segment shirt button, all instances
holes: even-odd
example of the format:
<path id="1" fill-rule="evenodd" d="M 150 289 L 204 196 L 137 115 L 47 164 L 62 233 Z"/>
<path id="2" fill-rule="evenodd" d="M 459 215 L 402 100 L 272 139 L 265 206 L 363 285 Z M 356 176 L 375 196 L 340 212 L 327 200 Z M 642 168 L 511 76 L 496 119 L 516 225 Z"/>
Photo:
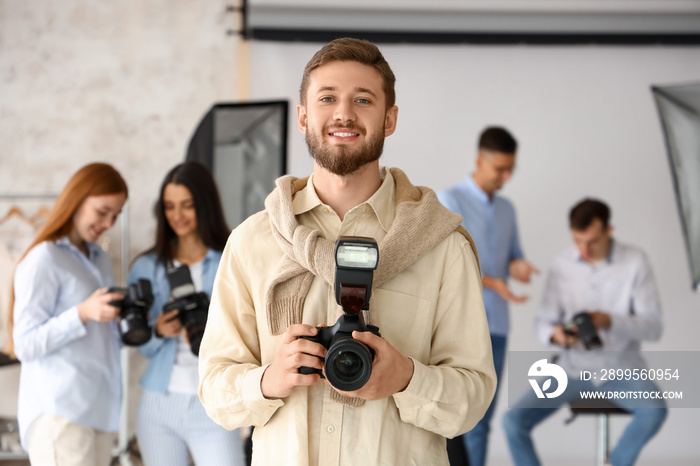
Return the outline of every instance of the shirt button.
<path id="1" fill-rule="evenodd" d="M 324 207 L 323 210 L 324 213 L 330 213 L 330 209 L 328 207 Z"/>
<path id="2" fill-rule="evenodd" d="M 332 425 L 327 427 L 327 432 L 332 434 L 333 432 L 334 434 L 335 429 Z"/>

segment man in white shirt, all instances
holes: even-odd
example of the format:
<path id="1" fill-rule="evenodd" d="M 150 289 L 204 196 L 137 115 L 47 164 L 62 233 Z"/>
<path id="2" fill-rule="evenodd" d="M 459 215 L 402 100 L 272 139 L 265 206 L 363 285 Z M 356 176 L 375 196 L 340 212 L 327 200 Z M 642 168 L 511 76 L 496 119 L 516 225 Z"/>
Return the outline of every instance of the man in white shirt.
<path id="1" fill-rule="evenodd" d="M 640 369 L 646 366 L 640 352 L 641 341 L 657 341 L 662 334 L 662 319 L 660 302 L 651 267 L 645 254 L 638 248 L 620 243 L 613 239 L 609 207 L 601 201 L 586 198 L 571 209 L 569 219 L 575 248 L 564 251 L 553 260 L 545 287 L 542 304 L 535 319 L 536 334 L 544 346 L 564 348 L 556 363 L 569 375 L 566 390 L 561 396 L 546 399 L 546 407 L 538 407 L 534 392 L 530 392 L 505 414 L 503 421 L 513 461 L 517 465 L 535 465 L 539 463 L 530 434 L 533 428 L 567 402 L 579 397 L 581 391 L 617 392 L 622 391 L 658 391 L 656 385 L 648 380 L 614 380 L 605 382 L 581 380 L 580 371 L 599 371 L 603 369 Z M 611 465 L 633 465 L 644 446 L 658 431 L 666 418 L 667 410 L 663 400 L 648 400 L 622 399 L 614 402 L 634 415 L 610 456 Z M 599 340 L 594 340 L 575 327 L 566 327 L 582 311 L 589 317 Z"/>
<path id="2" fill-rule="evenodd" d="M 481 288 L 481 279 L 473 242 L 461 225 L 461 217 L 442 207 L 433 191 L 411 185 L 403 171 L 379 167 L 384 139 L 395 131 L 397 119 L 393 73 L 376 46 L 366 41 L 346 38 L 332 41 L 317 52 L 305 68 L 297 110 L 299 126 L 314 160 L 313 175 L 305 179 L 283 176 L 266 201 L 266 210 L 250 217 L 231 234 L 217 273 L 207 324 L 200 351 L 200 397 L 209 415 L 226 428 L 253 425 L 253 465 L 309 465 L 414 464 L 447 465 L 445 439 L 468 431 L 480 420 L 493 398 L 496 381 Z M 335 300 L 333 243 L 341 236 L 373 237 L 379 245 L 379 261 L 374 276 L 369 310 L 362 315 L 368 323 L 379 327 L 381 337 L 369 332 L 352 332 L 352 338 L 372 348 L 375 354 L 368 383 L 354 391 L 336 390 L 316 374 L 299 373 L 301 366 L 321 370 L 327 349 L 319 343 L 303 338 L 317 335 L 316 325 L 333 325 L 342 311 Z"/>

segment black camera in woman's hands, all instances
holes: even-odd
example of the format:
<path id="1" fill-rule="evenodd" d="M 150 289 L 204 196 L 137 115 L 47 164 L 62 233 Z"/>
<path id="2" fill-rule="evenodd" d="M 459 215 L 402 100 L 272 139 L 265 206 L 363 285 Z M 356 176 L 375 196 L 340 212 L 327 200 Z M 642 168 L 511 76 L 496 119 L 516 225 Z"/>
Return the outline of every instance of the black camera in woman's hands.
<path id="1" fill-rule="evenodd" d="M 153 302 L 153 297 L 150 280 L 145 279 L 140 279 L 135 283 L 130 284 L 127 288 L 113 287 L 108 290 L 108 293 L 115 292 L 122 293 L 125 297 L 121 300 L 112 301 L 108 304 L 120 308 L 119 321 L 119 327 L 121 338 L 124 344 L 132 346 L 137 346 L 146 343 L 151 337 L 151 329 L 148 323 L 147 314 Z"/>
<path id="2" fill-rule="evenodd" d="M 198 356 L 200 347 L 208 316 L 209 298 L 205 292 L 196 292 L 191 276 L 189 268 L 186 264 L 181 266 L 168 270 L 167 277 L 170 285 L 172 301 L 163 307 L 163 312 L 166 313 L 175 310 L 179 311 L 177 315 L 169 320 L 179 319 L 186 331 L 191 350 L 194 355 Z"/>

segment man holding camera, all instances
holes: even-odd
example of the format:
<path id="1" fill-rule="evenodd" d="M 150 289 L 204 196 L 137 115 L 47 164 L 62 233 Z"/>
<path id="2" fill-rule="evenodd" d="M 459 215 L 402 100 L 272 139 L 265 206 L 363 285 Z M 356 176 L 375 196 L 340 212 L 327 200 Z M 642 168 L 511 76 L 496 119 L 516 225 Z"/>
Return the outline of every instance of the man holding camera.
<path id="1" fill-rule="evenodd" d="M 582 380 L 581 371 L 601 373 L 601 369 L 643 369 L 646 365 L 640 352 L 641 341 L 657 341 L 662 334 L 662 319 L 659 296 L 651 268 L 646 255 L 638 248 L 613 240 L 609 206 L 599 200 L 585 199 L 571 209 L 569 219 L 575 248 L 562 252 L 552 263 L 545 287 L 542 304 L 535 319 L 536 334 L 544 345 L 564 348 L 556 362 L 568 375 L 568 384 L 562 395 L 539 402 L 531 391 L 505 414 L 503 422 L 514 464 L 528 466 L 540 464 L 531 437 L 532 429 L 566 403 L 581 397 L 580 392 L 656 392 L 659 388 L 650 380 Z M 644 446 L 658 431 L 668 413 L 663 400 L 640 400 L 627 398 L 613 401 L 617 405 L 634 415 L 610 456 L 610 465 L 633 465 Z"/>
<path id="2" fill-rule="evenodd" d="M 207 325 L 200 352 L 200 397 L 209 415 L 226 428 L 253 425 L 253 464 L 266 465 L 448 464 L 444 437 L 454 437 L 472 428 L 485 413 L 495 390 L 495 378 L 476 255 L 460 217 L 443 208 L 431 190 L 412 186 L 402 171 L 378 166 L 384 139 L 395 131 L 398 111 L 394 93 L 394 74 L 377 48 L 369 42 L 348 38 L 335 40 L 319 50 L 305 68 L 297 109 L 299 129 L 305 136 L 314 164 L 313 175 L 306 179 L 283 176 L 266 202 L 266 210 L 250 217 L 232 233 L 217 274 Z M 333 326 L 343 312 L 334 289 L 335 268 L 340 265 L 333 243 L 343 235 L 376 239 L 379 253 L 368 310 L 362 312 L 365 323 L 378 327 L 381 333 L 352 331 L 352 339 L 374 350 L 370 379 L 356 391 L 341 391 L 320 379 L 328 349 L 316 338 L 319 325 Z"/>

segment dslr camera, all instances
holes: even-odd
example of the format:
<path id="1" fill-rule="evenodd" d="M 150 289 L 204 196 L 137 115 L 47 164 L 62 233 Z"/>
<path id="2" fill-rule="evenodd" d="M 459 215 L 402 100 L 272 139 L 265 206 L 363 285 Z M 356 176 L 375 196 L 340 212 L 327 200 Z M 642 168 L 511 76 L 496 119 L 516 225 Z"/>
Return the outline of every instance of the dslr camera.
<path id="1" fill-rule="evenodd" d="M 169 320 L 179 319 L 185 328 L 192 353 L 198 357 L 200 346 L 208 316 L 209 298 L 205 292 L 196 292 L 191 276 L 189 268 L 186 264 L 175 268 L 171 268 L 167 273 L 167 278 L 170 286 L 172 301 L 163 307 L 163 312 L 166 313 L 175 310 L 179 311 L 177 315 Z"/>
<path id="2" fill-rule="evenodd" d="M 602 347 L 602 342 L 599 337 L 595 326 L 590 315 L 587 311 L 583 311 L 574 315 L 571 321 L 563 325 L 564 331 L 567 335 L 577 336 L 583 343 L 586 350 L 596 349 Z M 578 330 L 574 330 L 574 325 Z"/>
<path id="3" fill-rule="evenodd" d="M 381 337 L 378 327 L 364 324 L 361 311 L 369 308 L 373 275 L 378 263 L 378 246 L 374 239 L 365 237 L 343 236 L 336 241 L 335 250 L 336 269 L 335 284 L 336 301 L 341 305 L 344 312 L 333 325 L 316 327 L 319 332 L 314 336 L 305 336 L 299 337 L 320 343 L 328 349 L 324 362 L 324 371 L 308 367 L 300 367 L 299 373 L 306 374 L 317 373 L 326 378 L 334 388 L 344 391 L 354 391 L 365 385 L 371 375 L 374 350 L 368 346 L 352 338 L 352 332 L 356 330 L 362 332 L 368 331 Z"/>
<path id="4" fill-rule="evenodd" d="M 109 304 L 114 306 L 120 308 L 119 331 L 124 344 L 132 346 L 137 346 L 146 343 L 151 337 L 151 329 L 148 323 L 147 313 L 153 302 L 153 297 L 150 280 L 145 279 L 140 279 L 135 283 L 130 284 L 127 288 L 117 287 L 111 287 L 108 292 L 117 292 L 125 295 L 122 300 L 111 301 Z"/>

